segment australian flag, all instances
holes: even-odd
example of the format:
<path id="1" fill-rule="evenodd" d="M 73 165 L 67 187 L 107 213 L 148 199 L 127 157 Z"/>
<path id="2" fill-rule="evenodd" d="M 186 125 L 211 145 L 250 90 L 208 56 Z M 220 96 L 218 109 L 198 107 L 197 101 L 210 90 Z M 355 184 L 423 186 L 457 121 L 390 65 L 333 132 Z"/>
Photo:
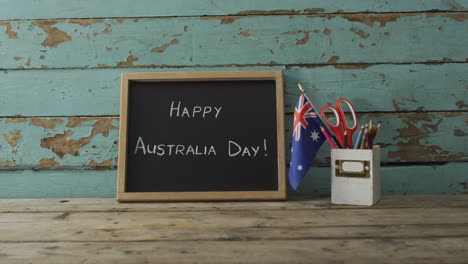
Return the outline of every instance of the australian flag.
<path id="1" fill-rule="evenodd" d="M 294 115 L 294 123 L 292 141 L 292 146 L 291 153 L 292 151 L 289 173 L 289 181 L 291 186 L 296 189 L 314 161 L 317 153 L 325 139 L 325 137 L 321 131 L 320 126 L 324 126 L 313 106 L 306 96 L 302 94 L 299 99 L 295 108 Z"/>

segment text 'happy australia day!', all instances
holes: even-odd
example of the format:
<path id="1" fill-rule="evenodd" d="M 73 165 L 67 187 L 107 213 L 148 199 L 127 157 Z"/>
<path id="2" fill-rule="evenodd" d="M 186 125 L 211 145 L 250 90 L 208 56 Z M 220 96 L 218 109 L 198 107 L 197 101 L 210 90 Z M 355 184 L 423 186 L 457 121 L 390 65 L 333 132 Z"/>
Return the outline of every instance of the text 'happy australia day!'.
<path id="1" fill-rule="evenodd" d="M 225 154 L 226 153 L 219 153 L 214 145 L 191 145 L 159 143 L 159 144 L 146 144 L 142 136 L 138 137 L 134 151 L 134 155 L 138 155 L 173 156 L 213 156 Z M 182 103 L 182 101 L 172 101 L 168 107 L 168 114 L 170 118 L 185 119 L 218 119 L 222 114 L 223 106 L 187 106 Z M 266 139 L 264 139 L 261 145 L 250 145 L 246 146 L 232 140 L 228 140 L 226 141 L 228 152 L 226 154 L 230 157 L 256 157 L 262 154 L 266 156 L 267 148 Z"/>

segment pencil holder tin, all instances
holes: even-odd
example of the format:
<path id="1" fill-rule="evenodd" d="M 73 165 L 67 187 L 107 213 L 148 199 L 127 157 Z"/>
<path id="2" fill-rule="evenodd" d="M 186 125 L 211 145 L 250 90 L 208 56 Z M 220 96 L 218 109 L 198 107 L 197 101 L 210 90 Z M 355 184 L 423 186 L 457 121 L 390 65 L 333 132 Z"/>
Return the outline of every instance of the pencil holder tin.
<path id="1" fill-rule="evenodd" d="M 331 149 L 331 204 L 362 205 L 372 206 L 380 199 L 381 188 L 380 171 L 380 146 L 376 145 L 371 149 Z"/>

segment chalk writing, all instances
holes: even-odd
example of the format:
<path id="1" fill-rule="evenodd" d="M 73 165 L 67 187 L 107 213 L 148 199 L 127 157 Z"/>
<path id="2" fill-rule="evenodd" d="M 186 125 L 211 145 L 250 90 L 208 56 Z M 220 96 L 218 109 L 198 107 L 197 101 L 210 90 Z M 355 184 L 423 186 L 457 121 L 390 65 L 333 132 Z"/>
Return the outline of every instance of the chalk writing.
<path id="1" fill-rule="evenodd" d="M 165 155 L 170 156 L 174 155 L 175 156 L 186 156 L 190 155 L 197 156 L 203 155 L 205 156 L 216 155 L 216 151 L 213 145 L 192 145 L 170 144 L 152 144 L 154 145 L 147 144 L 146 146 L 142 138 L 143 137 L 139 137 L 133 154 L 137 155 L 140 151 L 143 155 L 150 154 L 159 156 L 163 156 Z"/>
<path id="2" fill-rule="evenodd" d="M 205 118 L 209 117 L 213 118 L 218 118 L 221 111 L 222 107 L 212 106 L 192 106 L 194 107 L 183 106 L 181 101 L 172 101 L 169 110 L 169 115 L 172 119 L 173 117 L 182 118 Z"/>

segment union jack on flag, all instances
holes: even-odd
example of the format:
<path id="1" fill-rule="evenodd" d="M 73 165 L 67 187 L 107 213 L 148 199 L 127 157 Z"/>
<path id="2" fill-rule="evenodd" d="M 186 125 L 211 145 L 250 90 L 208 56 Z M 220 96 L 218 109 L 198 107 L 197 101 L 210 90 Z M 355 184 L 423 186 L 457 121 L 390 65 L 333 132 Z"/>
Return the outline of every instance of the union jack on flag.
<path id="1" fill-rule="evenodd" d="M 301 135 L 301 127 L 305 129 L 307 129 L 308 123 L 307 118 L 316 118 L 317 114 L 311 103 L 308 101 L 304 94 L 302 94 L 296 107 L 294 113 L 294 130 L 293 135 L 295 135 L 295 140 L 299 142 Z"/>
<path id="2" fill-rule="evenodd" d="M 299 99 L 295 108 L 294 115 L 294 119 L 292 143 L 292 152 L 289 173 L 289 177 L 290 185 L 295 189 L 296 189 L 313 163 L 317 153 L 325 139 L 325 138 L 321 131 L 320 126 L 326 127 L 319 118 L 312 104 L 304 94 L 302 94 Z"/>

